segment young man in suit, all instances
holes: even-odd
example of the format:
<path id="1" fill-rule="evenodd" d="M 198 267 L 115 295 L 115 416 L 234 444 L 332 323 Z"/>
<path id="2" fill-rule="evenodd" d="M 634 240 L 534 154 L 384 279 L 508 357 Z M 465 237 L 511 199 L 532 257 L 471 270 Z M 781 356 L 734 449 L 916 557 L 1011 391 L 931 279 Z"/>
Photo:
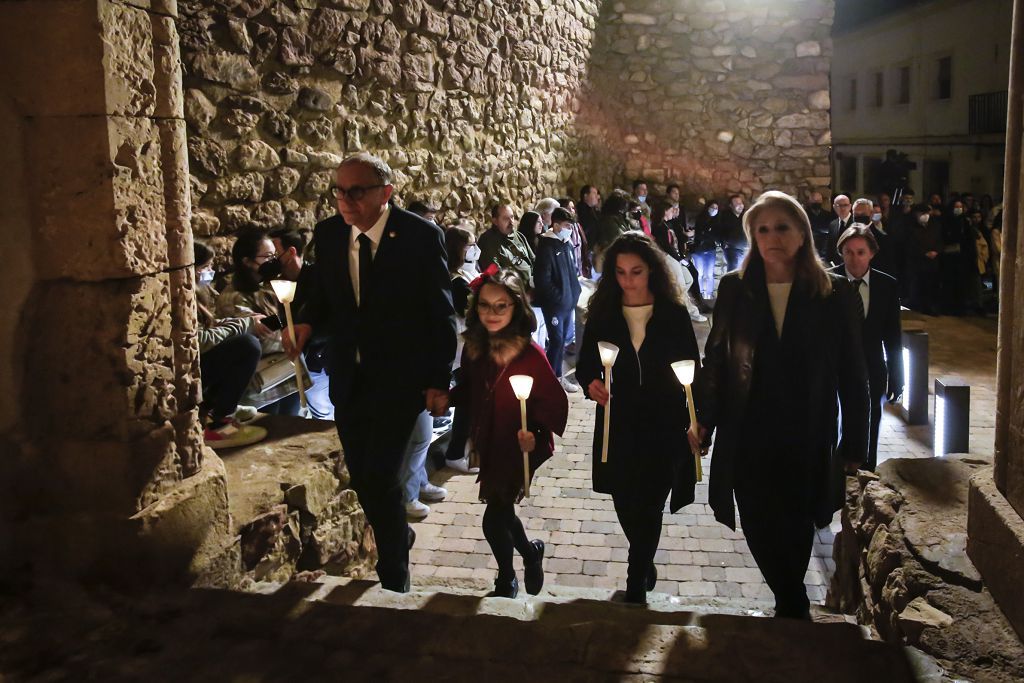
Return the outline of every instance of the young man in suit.
<path id="1" fill-rule="evenodd" d="M 416 418 L 426 409 L 436 416 L 447 410 L 447 393 L 457 340 L 443 235 L 439 227 L 389 203 L 393 192 L 391 168 L 382 160 L 364 152 L 345 159 L 337 169 L 334 193 L 339 214 L 317 224 L 313 235 L 318 262 L 314 278 L 304 284 L 309 288 L 295 329 L 297 350 L 301 350 L 313 330 L 324 331 L 328 339 L 327 362 L 331 399 L 336 409 L 336 422 L 352 484 L 375 535 L 378 551 L 377 573 L 383 588 L 403 593 L 409 590 L 408 558 L 414 535 L 407 523 L 399 472 Z"/>
<path id="2" fill-rule="evenodd" d="M 864 318 L 862 329 L 862 339 L 869 380 L 871 412 L 868 453 L 863 469 L 874 471 L 877 464 L 877 449 L 883 398 L 892 403 L 898 402 L 904 389 L 899 289 L 894 277 L 869 267 L 879 247 L 869 226 L 854 223 L 840 237 L 837 244 L 844 263 L 831 271 L 846 277 L 852 282 L 860 296 Z"/>

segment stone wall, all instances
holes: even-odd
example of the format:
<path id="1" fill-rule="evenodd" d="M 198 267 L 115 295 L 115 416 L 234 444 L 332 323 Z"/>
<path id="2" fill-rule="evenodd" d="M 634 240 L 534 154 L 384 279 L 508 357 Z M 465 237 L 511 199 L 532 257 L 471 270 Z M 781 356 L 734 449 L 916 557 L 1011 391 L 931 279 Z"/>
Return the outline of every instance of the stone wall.
<path id="1" fill-rule="evenodd" d="M 835 570 L 826 602 L 829 607 L 856 614 L 859 622 L 872 628 L 883 641 L 915 647 L 933 658 L 949 671 L 968 680 L 1019 681 L 1024 677 L 1024 646 L 982 582 L 981 576 L 966 554 L 969 479 L 989 470 L 988 462 L 973 456 L 955 456 L 938 459 L 891 459 L 879 466 L 877 474 L 861 471 L 857 478 L 847 478 L 847 499 L 842 514 L 842 530 L 834 542 Z"/>
<path id="2" fill-rule="evenodd" d="M 674 180 L 686 194 L 721 197 L 737 191 L 751 197 L 768 188 L 792 192 L 830 184 L 830 118 L 829 77 L 833 4 L 832 0 L 631 0 L 603 3 L 590 69 L 593 90 L 585 99 L 579 123 L 585 142 L 625 162 L 625 182 L 641 176 L 661 187 Z"/>
<path id="3" fill-rule="evenodd" d="M 597 150 L 580 144 L 572 130 L 596 22 L 596 0 L 504 0 L 500 2 L 401 0 L 301 0 L 297 3 L 249 0 L 229 3 L 182 2 L 181 46 L 185 70 L 185 111 L 189 129 L 189 150 L 195 234 L 204 237 L 230 234 L 244 223 L 307 229 L 336 211 L 328 189 L 341 156 L 361 149 L 380 154 L 394 167 L 399 201 L 427 197 L 446 208 L 448 220 L 459 214 L 481 219 L 496 197 L 524 204 L 584 182 L 600 164 Z"/>
<path id="4" fill-rule="evenodd" d="M 112 0 L 61 2 L 29 1 L 0 4 L 0 96 L 6 146 L 0 186 L 22 189 L 14 210 L 0 219 L 13 228 L 10 258 L 20 263 L 10 271 L 20 274 L 4 324 L 3 364 L 14 371 L 2 388 L 16 391 L 0 423 L 0 534 L 0 571 L 27 564 L 34 570 L 91 576 L 121 574 L 129 583 L 174 580 L 199 572 L 227 529 L 226 493 L 220 460 L 204 450 L 198 416 L 199 382 L 187 160 L 175 2 L 154 0 L 144 6 Z"/>

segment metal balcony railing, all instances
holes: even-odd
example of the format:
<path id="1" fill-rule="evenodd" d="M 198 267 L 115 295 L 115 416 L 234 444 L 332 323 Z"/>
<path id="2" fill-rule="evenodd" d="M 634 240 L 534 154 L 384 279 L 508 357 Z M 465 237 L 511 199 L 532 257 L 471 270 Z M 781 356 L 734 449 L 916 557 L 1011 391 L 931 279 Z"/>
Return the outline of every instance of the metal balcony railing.
<path id="1" fill-rule="evenodd" d="M 970 134 L 1005 133 L 1007 126 L 1007 116 L 1008 90 L 972 95 L 969 99 L 969 126 Z"/>

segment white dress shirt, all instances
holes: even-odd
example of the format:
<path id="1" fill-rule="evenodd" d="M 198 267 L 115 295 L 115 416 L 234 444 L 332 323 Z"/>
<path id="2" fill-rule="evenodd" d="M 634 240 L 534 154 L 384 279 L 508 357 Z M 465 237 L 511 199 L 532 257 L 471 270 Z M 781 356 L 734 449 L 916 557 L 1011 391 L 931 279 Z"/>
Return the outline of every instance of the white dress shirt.
<path id="1" fill-rule="evenodd" d="M 358 239 L 361 234 L 366 234 L 372 242 L 371 255 L 375 256 L 379 248 L 386 223 L 390 214 L 390 204 L 388 204 L 377 221 L 366 233 L 352 225 L 350 241 L 350 247 L 348 256 L 351 280 L 357 306 L 360 302 L 359 256 L 360 246 Z"/>
<path id="2" fill-rule="evenodd" d="M 869 279 L 870 277 L 870 268 L 861 279 L 863 280 L 863 286 L 858 287 L 860 296 L 863 303 L 863 308 L 865 319 L 869 311 L 870 289 Z M 855 278 L 847 273 L 848 280 L 852 283 L 857 278 Z"/>

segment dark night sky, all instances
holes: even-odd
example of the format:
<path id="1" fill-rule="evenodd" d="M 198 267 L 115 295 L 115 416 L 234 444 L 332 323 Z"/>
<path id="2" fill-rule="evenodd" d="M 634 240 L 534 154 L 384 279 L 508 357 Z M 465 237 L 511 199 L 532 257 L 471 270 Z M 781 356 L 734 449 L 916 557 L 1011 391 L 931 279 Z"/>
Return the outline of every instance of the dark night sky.
<path id="1" fill-rule="evenodd" d="M 911 6 L 928 2 L 930 0 L 835 0 L 836 7 L 834 25 L 834 33 L 840 33 L 855 28 L 874 19 L 893 12 L 899 11 Z"/>

